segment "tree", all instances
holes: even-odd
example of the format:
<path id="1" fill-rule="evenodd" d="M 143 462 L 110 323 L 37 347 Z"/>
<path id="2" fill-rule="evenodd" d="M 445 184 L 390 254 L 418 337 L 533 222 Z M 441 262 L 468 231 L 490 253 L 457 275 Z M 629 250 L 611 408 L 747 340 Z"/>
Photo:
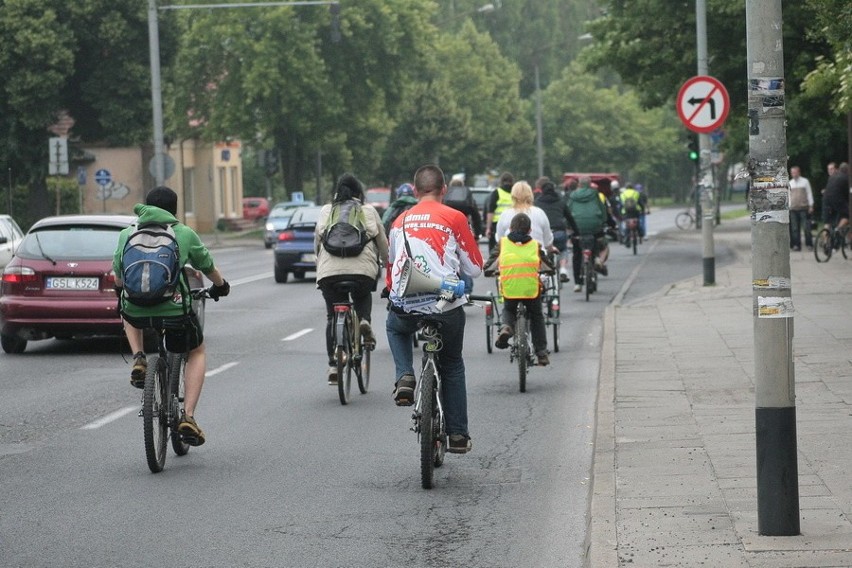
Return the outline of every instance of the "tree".
<path id="1" fill-rule="evenodd" d="M 48 214 L 46 177 L 48 158 L 48 127 L 54 124 L 62 112 L 66 112 L 75 120 L 71 134 L 74 139 L 121 144 L 137 143 L 149 139 L 151 114 L 148 50 L 137 47 L 148 45 L 147 17 L 144 5 L 134 0 L 90 0 L 86 2 L 61 2 L 57 0 L 7 0 L 0 5 L 0 27 L 4 40 L 0 45 L 0 73 L 4 78 L 0 100 L 0 125 L 4 134 L 0 144 L 0 159 L 12 170 L 13 183 L 30 187 L 30 209 L 35 218 Z M 163 58 L 167 65 L 171 54 L 170 28 L 163 29 Z"/>

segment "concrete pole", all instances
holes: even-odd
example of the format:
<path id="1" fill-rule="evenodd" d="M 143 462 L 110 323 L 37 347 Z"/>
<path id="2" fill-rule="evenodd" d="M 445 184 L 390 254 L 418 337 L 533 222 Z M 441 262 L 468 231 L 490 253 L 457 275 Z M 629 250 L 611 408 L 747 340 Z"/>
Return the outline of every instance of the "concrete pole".
<path id="1" fill-rule="evenodd" d="M 538 177 L 541 178 L 544 174 L 543 132 L 542 121 L 542 108 L 539 65 L 537 60 L 534 67 L 535 88 L 536 94 L 536 139 L 538 170 Z"/>
<path id="2" fill-rule="evenodd" d="M 753 307 L 755 366 L 758 533 L 767 536 L 791 536 L 800 534 L 797 455 L 794 365 L 792 357 L 793 317 L 789 244 L 789 183 L 787 163 L 784 75 L 782 43 L 782 0 L 746 0 L 747 38 L 749 145 L 749 171 L 751 179 L 749 202 L 752 218 Z"/>
<path id="3" fill-rule="evenodd" d="M 162 104 L 158 20 L 156 0 L 148 0 L 148 18 L 152 97 L 153 121 L 154 169 L 155 186 L 160 186 L 164 184 L 165 176 L 164 151 L 163 117 Z"/>
<path id="4" fill-rule="evenodd" d="M 703 264 L 704 286 L 715 285 L 715 262 L 712 181 L 709 185 L 705 181 L 711 168 L 710 154 L 711 150 L 709 136 L 701 132 L 698 136 L 699 142 L 699 171 L 697 183 L 700 194 L 701 210 L 701 224 L 703 248 L 702 258 Z M 696 0 L 697 73 L 700 77 L 709 75 L 707 46 L 706 11 L 706 0 Z"/>

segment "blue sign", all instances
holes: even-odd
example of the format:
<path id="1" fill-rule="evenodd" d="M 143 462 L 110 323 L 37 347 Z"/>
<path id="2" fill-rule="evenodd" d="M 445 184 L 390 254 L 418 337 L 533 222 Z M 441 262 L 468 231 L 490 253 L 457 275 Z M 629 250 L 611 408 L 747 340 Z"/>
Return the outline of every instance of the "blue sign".
<path id="1" fill-rule="evenodd" d="M 98 185 L 105 186 L 109 184 L 112 180 L 111 175 L 109 171 L 105 169 L 100 169 L 96 171 L 96 172 L 94 177 L 95 181 Z"/>

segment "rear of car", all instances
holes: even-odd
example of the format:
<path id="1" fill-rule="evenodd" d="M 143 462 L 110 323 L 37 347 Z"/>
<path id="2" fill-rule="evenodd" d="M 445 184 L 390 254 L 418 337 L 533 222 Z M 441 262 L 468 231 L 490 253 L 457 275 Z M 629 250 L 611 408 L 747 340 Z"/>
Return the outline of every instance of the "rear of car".
<path id="1" fill-rule="evenodd" d="M 304 279 L 306 272 L 316 272 L 316 254 L 314 248 L 314 237 L 316 226 L 322 207 L 318 206 L 301 208 L 294 213 L 287 228 L 279 234 L 274 253 L 274 275 L 276 283 L 286 283 L 291 272 L 298 279 Z"/>
<path id="2" fill-rule="evenodd" d="M 277 241 L 280 233 L 286 229 L 289 224 L 291 218 L 298 208 L 316 206 L 310 202 L 291 202 L 280 202 L 275 205 L 270 212 L 266 220 L 264 235 L 264 244 L 267 249 L 272 248 Z"/>
<path id="3" fill-rule="evenodd" d="M 122 334 L 122 325 L 114 292 L 115 275 L 112 270 L 112 260 L 120 231 L 135 221 L 135 217 L 122 215 L 75 215 L 44 218 L 35 224 L 21 242 L 12 261 L 4 268 L 0 285 L 0 339 L 5 353 L 22 353 L 28 340 Z"/>
<path id="4" fill-rule="evenodd" d="M 249 220 L 259 220 L 264 219 L 270 214 L 270 205 L 268 199 L 260 197 L 247 197 L 242 200 L 243 214 L 243 218 Z"/>

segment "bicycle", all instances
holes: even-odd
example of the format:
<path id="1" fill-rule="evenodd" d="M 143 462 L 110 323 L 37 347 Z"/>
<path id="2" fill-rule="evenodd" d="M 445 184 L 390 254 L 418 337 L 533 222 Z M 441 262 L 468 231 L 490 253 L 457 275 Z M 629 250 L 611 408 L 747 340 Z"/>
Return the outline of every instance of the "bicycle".
<path id="1" fill-rule="evenodd" d="M 333 326 L 333 351 L 337 367 L 337 379 L 339 399 L 342 405 L 347 405 L 350 399 L 352 373 L 354 371 L 361 394 L 366 394 L 369 386 L 371 352 L 375 347 L 360 333 L 360 321 L 353 304 L 352 293 L 358 285 L 355 281 L 342 281 L 334 284 L 334 289 L 339 292 L 345 292 L 348 298 L 346 302 L 334 303 L 335 320 Z"/>
<path id="2" fill-rule="evenodd" d="M 560 309 L 561 305 L 560 291 L 562 287 L 558 274 L 555 272 L 551 274 L 542 274 L 541 279 L 543 287 L 542 294 L 542 306 L 545 318 L 545 325 L 551 328 L 552 334 L 554 352 L 559 352 L 559 331 L 561 323 L 560 319 L 561 313 Z"/>
<path id="3" fill-rule="evenodd" d="M 628 248 L 632 248 L 633 254 L 637 255 L 637 246 L 642 240 L 639 230 L 639 219 L 636 217 L 632 217 L 625 219 L 626 234 L 625 239 L 625 244 Z"/>
<path id="4" fill-rule="evenodd" d="M 694 208 L 690 207 L 684 211 L 677 214 L 675 218 L 675 223 L 678 228 L 682 230 L 686 230 L 690 229 L 694 227 L 696 223 L 696 214 Z"/>
<path id="5" fill-rule="evenodd" d="M 165 331 L 173 325 L 183 325 L 183 322 L 167 323 L 157 331 L 158 337 L 157 348 L 159 353 L 149 361 L 143 389 L 141 416 L 143 420 L 143 436 L 147 463 L 152 473 L 158 473 L 163 470 L 166 458 L 167 443 L 170 438 L 175 455 L 184 456 L 189 452 L 190 445 L 184 442 L 178 431 L 179 422 L 184 409 L 186 353 L 172 353 L 167 350 L 165 342 Z M 203 326 L 204 301 L 210 297 L 207 289 L 192 289 L 193 309 L 198 316 L 199 324 Z"/>
<path id="6" fill-rule="evenodd" d="M 595 269 L 595 261 L 594 263 L 596 244 L 596 237 L 592 235 L 580 235 L 578 239 L 582 252 L 582 271 L 583 283 L 585 290 L 585 298 L 588 302 L 591 294 L 597 291 L 597 273 Z"/>
<path id="7" fill-rule="evenodd" d="M 433 488 L 434 468 L 443 465 L 448 439 L 441 395 L 441 379 L 437 364 L 437 355 L 443 347 L 439 331 L 441 322 L 426 316 L 418 324 L 418 334 L 424 342 L 420 375 L 415 391 L 414 406 L 412 415 L 413 425 L 410 429 L 417 434 L 420 447 L 421 484 L 424 489 Z"/>
<path id="8" fill-rule="evenodd" d="M 848 258 L 847 248 L 848 246 L 847 241 L 849 230 L 849 226 L 845 225 L 837 229 L 833 226 L 825 226 L 817 235 L 814 244 L 814 253 L 816 261 L 821 263 L 830 261 L 833 251 L 839 249 L 844 259 Z"/>
<path id="9" fill-rule="evenodd" d="M 514 329 L 513 342 L 510 349 L 510 362 L 516 361 L 518 365 L 519 379 L 519 388 L 520 392 L 526 392 L 526 380 L 528 368 L 536 364 L 536 358 L 531 335 L 530 326 L 525 304 L 519 303 L 517 307 L 516 321 Z"/>

